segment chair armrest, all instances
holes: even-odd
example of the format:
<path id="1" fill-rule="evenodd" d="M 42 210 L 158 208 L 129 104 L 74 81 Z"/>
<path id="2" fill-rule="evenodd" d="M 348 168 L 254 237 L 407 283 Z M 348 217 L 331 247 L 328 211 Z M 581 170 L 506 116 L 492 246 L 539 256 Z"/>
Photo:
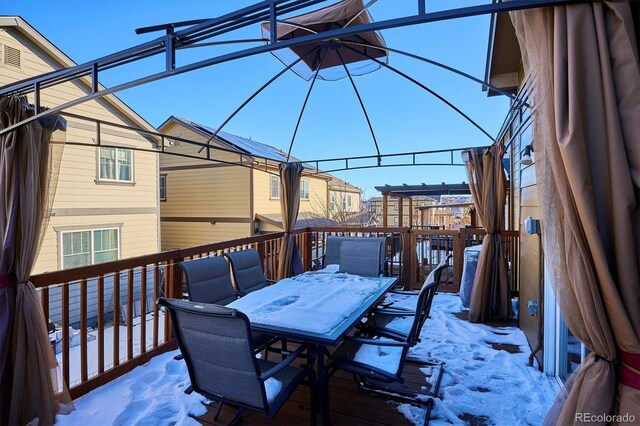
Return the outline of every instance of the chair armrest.
<path id="1" fill-rule="evenodd" d="M 379 309 L 373 312 L 377 315 L 402 316 L 404 317 L 409 316 L 415 316 L 415 311 L 398 309 L 390 308 L 392 309 Z"/>
<path id="2" fill-rule="evenodd" d="M 248 293 L 240 291 L 235 291 L 235 293 L 238 298 L 246 296 Z"/>
<path id="3" fill-rule="evenodd" d="M 266 282 L 269 284 L 275 284 L 277 281 L 278 280 L 266 279 Z"/>
<path id="4" fill-rule="evenodd" d="M 350 336 L 346 336 L 345 339 L 346 340 L 352 341 L 357 343 L 373 345 L 378 346 L 404 347 L 410 347 L 411 345 L 410 343 L 406 342 L 390 341 L 386 341 L 378 339 L 370 339 L 358 337 Z"/>
<path id="5" fill-rule="evenodd" d="M 407 334 L 397 330 L 394 330 L 383 327 L 380 328 L 374 327 L 370 329 L 369 328 L 369 332 L 373 334 L 381 337 L 385 337 L 404 342 L 407 338 Z"/>
<path id="6" fill-rule="evenodd" d="M 259 380 L 264 381 L 276 374 L 283 369 L 293 362 L 293 361 L 301 356 L 303 352 L 307 349 L 307 345 L 303 344 L 290 354 L 282 361 L 267 371 L 262 373 L 258 378 Z"/>
<path id="7" fill-rule="evenodd" d="M 415 290 L 411 290 L 407 291 L 407 290 L 402 291 L 398 290 L 391 290 L 387 292 L 389 293 L 402 295 L 409 296 L 417 296 L 419 295 L 419 291 Z"/>

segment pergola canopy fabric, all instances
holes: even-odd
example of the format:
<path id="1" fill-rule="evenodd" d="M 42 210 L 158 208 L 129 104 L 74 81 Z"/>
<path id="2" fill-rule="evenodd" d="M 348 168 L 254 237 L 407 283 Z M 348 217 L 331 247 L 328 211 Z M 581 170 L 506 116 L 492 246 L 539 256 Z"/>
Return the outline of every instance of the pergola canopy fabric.
<path id="1" fill-rule="evenodd" d="M 605 1 L 512 12 L 511 16 L 523 54 L 525 73 L 531 75 L 531 88 L 536 110 L 535 128 L 536 176 L 540 190 L 545 261 L 558 304 L 569 329 L 589 350 L 587 357 L 571 376 L 548 415 L 545 424 L 578 424 L 578 413 L 590 413 L 594 417 L 605 419 L 612 414 L 634 416 L 631 422 L 640 420 L 640 125 L 640 67 L 630 4 L 626 2 Z M 620 424 L 629 420 L 616 421 L 614 416 L 611 422 Z"/>
<path id="2" fill-rule="evenodd" d="M 300 201 L 300 183 L 302 172 L 305 168 L 299 163 L 281 163 L 279 168 L 280 174 L 281 195 L 280 199 L 282 218 L 282 222 L 285 234 L 282 239 L 278 259 L 278 280 L 297 275 L 303 272 L 301 259 L 293 232 L 298 216 Z"/>
<path id="3" fill-rule="evenodd" d="M 386 46 L 382 35 L 376 31 L 372 31 L 342 38 L 342 41 L 371 45 L 377 48 L 351 44 L 346 48 L 338 41 L 323 41 L 310 43 L 294 47 L 290 49 L 281 49 L 271 53 L 287 66 L 293 63 L 299 57 L 304 59 L 292 68 L 295 73 L 306 80 L 310 80 L 315 72 L 319 70 L 317 78 L 325 80 L 336 80 L 346 77 L 348 72 L 352 75 L 360 75 L 369 73 L 378 69 L 382 66 L 367 57 L 371 57 L 386 63 L 388 58 L 388 51 L 384 50 Z M 330 6 L 278 22 L 276 30 L 278 40 L 285 40 L 348 26 L 354 26 L 371 23 L 373 19 L 365 7 L 362 0 L 344 0 Z M 271 27 L 269 22 L 263 22 L 261 26 L 263 38 L 268 39 L 270 35 Z"/>

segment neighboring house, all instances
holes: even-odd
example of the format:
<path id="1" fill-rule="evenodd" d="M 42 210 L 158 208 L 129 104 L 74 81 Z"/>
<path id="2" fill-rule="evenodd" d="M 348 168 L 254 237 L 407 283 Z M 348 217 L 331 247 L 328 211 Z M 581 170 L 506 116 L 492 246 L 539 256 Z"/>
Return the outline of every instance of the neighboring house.
<path id="1" fill-rule="evenodd" d="M 418 225 L 420 220 L 420 216 L 417 209 L 419 207 L 436 204 L 437 200 L 428 196 L 412 196 L 412 212 L 410 212 L 410 203 L 408 198 L 403 198 L 402 211 L 402 215 L 403 219 L 401 223 L 399 212 L 400 202 L 398 198 L 389 197 L 387 208 L 387 223 L 389 227 L 409 226 L 409 214 L 413 215 L 413 225 Z M 383 197 L 371 197 L 369 200 L 370 207 L 373 211 L 375 215 L 375 226 L 383 226 Z"/>
<path id="2" fill-rule="evenodd" d="M 361 211 L 361 198 L 363 191 L 359 188 L 344 181 L 336 177 L 332 177 L 328 182 L 329 194 L 329 217 L 342 225 L 355 224 L 360 223 L 362 218 Z"/>
<path id="3" fill-rule="evenodd" d="M 286 154 L 274 147 L 249 139 L 221 131 L 211 143 L 214 146 L 227 149 L 234 152 L 211 151 L 211 157 L 226 163 L 166 155 L 160 157 L 162 245 L 163 249 L 185 247 L 239 238 L 261 233 L 282 231 L 282 222 L 280 200 L 280 182 L 276 161 L 286 161 Z M 312 166 L 305 166 L 300 189 L 301 201 L 297 226 L 323 226 L 335 224 L 327 218 L 327 206 L 329 194 L 328 182 L 332 177 L 327 174 L 312 174 Z M 163 134 L 205 143 L 214 133 L 215 129 L 181 118 L 170 116 L 159 128 Z M 197 155 L 200 147 L 168 139 L 171 146 L 167 147 L 167 152 Z M 254 165 L 254 168 L 238 166 L 239 153 L 246 165 Z M 274 160 L 265 167 L 264 161 L 251 155 L 265 157 Z"/>
<path id="4" fill-rule="evenodd" d="M 531 153 L 532 163 L 521 161 L 526 147 L 531 145 L 535 137 L 532 130 L 535 117 L 528 107 L 513 105 L 508 115 L 499 137 L 509 147 L 504 157 L 508 160 L 509 184 L 509 196 L 506 212 L 506 229 L 520 230 L 519 245 L 519 295 L 520 307 L 519 324 L 526 336 L 532 349 L 538 348 L 536 357 L 546 372 L 564 381 L 581 362 L 586 354 L 585 348 L 568 330 L 557 306 L 545 268 L 542 250 L 542 236 L 538 233 L 528 234 L 525 230 L 525 218 L 541 219 L 541 209 L 538 194 L 540 190 L 534 169 L 535 153 Z M 524 75 L 518 42 L 508 14 L 499 14 L 492 17 L 486 74 L 485 78 L 498 88 L 517 94 L 525 98 L 530 84 Z M 498 95 L 490 89 L 489 96 Z"/>
<path id="5" fill-rule="evenodd" d="M 118 145 L 123 148 L 103 148 L 66 145 L 64 149 L 52 214 L 33 273 L 36 273 L 79 266 L 159 252 L 159 213 L 157 173 L 158 157 L 155 153 L 133 151 L 128 147 L 151 148 L 152 143 L 135 132 L 105 129 L 102 133 L 103 143 Z M 19 16 L 0 16 L 0 86 L 75 65 L 73 61 Z M 99 100 L 92 100 L 70 108 L 66 111 L 84 116 L 155 131 L 153 127 L 115 96 L 109 95 Z M 88 77 L 86 81 L 58 85 L 55 90 L 43 90 L 40 103 L 46 107 L 49 101 L 56 106 L 63 99 L 74 99 L 91 93 Z M 67 118 L 66 142 L 91 142 L 96 138 L 95 126 L 92 122 L 74 118 Z"/>

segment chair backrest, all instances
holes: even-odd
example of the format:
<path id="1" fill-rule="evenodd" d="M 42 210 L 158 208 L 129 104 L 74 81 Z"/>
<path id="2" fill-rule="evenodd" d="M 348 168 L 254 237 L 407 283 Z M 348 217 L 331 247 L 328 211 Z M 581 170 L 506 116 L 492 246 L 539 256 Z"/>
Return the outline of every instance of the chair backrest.
<path id="1" fill-rule="evenodd" d="M 337 236 L 327 236 L 325 244 L 325 253 L 324 266 L 331 264 L 340 264 L 341 254 L 341 248 L 343 243 L 352 241 L 359 242 L 364 242 L 368 244 L 373 244 L 379 248 L 379 274 L 384 273 L 384 266 L 386 258 L 386 237 L 359 237 Z"/>
<path id="2" fill-rule="evenodd" d="M 442 274 L 445 269 L 449 267 L 448 262 L 453 256 L 451 254 L 444 257 L 437 266 L 427 277 L 420 291 L 420 295 L 416 309 L 416 313 L 420 311 L 419 319 L 419 323 L 417 331 L 416 339 L 418 338 L 423 325 L 429 316 L 433 300 L 441 281 Z M 420 297 L 424 294 L 424 300 L 422 301 L 423 305 L 419 306 L 421 302 Z M 435 284 L 435 288 L 427 288 L 433 284 Z"/>
<path id="3" fill-rule="evenodd" d="M 240 251 L 227 253 L 224 255 L 229 261 L 231 265 L 233 275 L 237 290 L 244 293 L 249 293 L 264 288 L 267 284 L 262 267 L 259 253 L 254 248 Z"/>
<path id="4" fill-rule="evenodd" d="M 211 399 L 221 399 L 255 407 L 261 410 L 268 411 L 268 404 L 263 383 L 258 379 L 260 371 L 251 347 L 251 332 L 249 320 L 244 314 L 236 310 L 217 305 L 197 303 L 191 301 L 161 298 L 158 303 L 167 308 L 171 316 L 175 336 L 186 363 L 193 388 L 197 392 Z"/>
<path id="5" fill-rule="evenodd" d="M 201 303 L 211 303 L 221 305 L 225 305 L 234 301 L 236 297 L 231 280 L 228 264 L 223 257 L 210 257 L 181 262 L 179 264 L 183 271 L 186 279 L 189 300 Z"/>
<path id="6" fill-rule="evenodd" d="M 343 272 L 360 276 L 371 277 L 380 276 L 380 270 L 379 257 L 381 241 L 346 241 L 341 244 L 340 265 L 339 272 Z"/>

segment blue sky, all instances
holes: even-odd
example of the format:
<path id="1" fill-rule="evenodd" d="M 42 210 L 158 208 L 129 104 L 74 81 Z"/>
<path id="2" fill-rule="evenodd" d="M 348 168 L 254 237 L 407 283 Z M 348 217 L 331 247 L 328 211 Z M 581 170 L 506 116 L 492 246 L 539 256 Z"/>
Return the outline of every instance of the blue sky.
<path id="1" fill-rule="evenodd" d="M 151 40 L 161 34 L 135 35 L 135 28 L 163 23 L 218 16 L 257 1 L 226 1 L 183 0 L 179 2 L 162 0 L 59 1 L 18 0 L 2 3 L 0 14 L 21 16 L 75 61 L 81 63 Z M 354 79 L 368 111 L 382 153 L 396 153 L 484 145 L 490 142 L 486 136 L 428 93 L 385 68 Z M 262 54 L 180 75 L 121 92 L 116 94 L 155 127 L 172 114 L 215 127 L 222 123 L 236 107 L 282 68 L 282 64 L 270 54 Z M 374 144 L 356 97 L 347 79 L 336 81 L 317 81 L 301 123 L 292 153 L 303 160 L 375 154 Z M 388 46 L 423 56 L 460 69 L 479 78 L 484 76 L 489 25 L 489 15 L 382 31 Z M 223 130 L 276 146 L 287 151 L 309 83 L 291 73 L 286 73 L 256 98 L 226 126 Z M 508 100 L 504 97 L 488 98 L 478 84 L 414 59 L 391 53 L 389 63 L 446 97 L 492 134 L 496 134 L 508 110 Z M 456 183 L 468 180 L 463 167 L 421 166 L 367 169 L 335 173 L 339 177 L 364 189 L 366 198 L 379 195 L 374 186 L 387 184 Z M 151 59 L 143 63 L 105 73 L 100 80 L 109 87 L 130 78 L 161 70 L 162 59 Z M 383 20 L 416 11 L 416 0 L 380 0 L 369 9 L 375 20 Z M 240 48 L 236 45 L 214 48 L 193 49 L 178 54 L 178 65 Z M 428 11 L 485 3 L 489 1 L 428 0 Z M 225 38 L 257 38 L 261 33 L 257 25 L 234 33 Z"/>

